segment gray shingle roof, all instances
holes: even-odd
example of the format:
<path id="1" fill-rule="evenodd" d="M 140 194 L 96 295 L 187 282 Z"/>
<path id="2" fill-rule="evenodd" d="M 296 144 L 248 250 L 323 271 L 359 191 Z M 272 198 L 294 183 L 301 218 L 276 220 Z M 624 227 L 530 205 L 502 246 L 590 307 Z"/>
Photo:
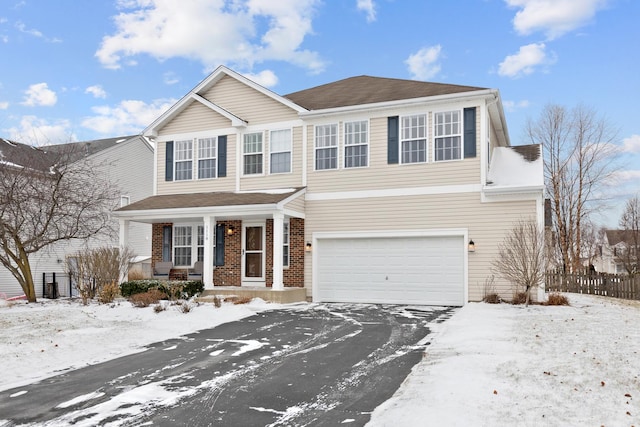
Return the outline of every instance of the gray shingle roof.
<path id="1" fill-rule="evenodd" d="M 284 96 L 284 97 L 309 110 L 315 110 L 392 101 L 483 90 L 487 88 L 437 83 L 398 79 L 375 77 L 363 75 L 349 78 L 292 93 Z"/>
<path id="2" fill-rule="evenodd" d="M 252 205 L 275 204 L 284 200 L 301 189 L 297 189 L 290 192 L 273 194 L 274 193 L 261 193 L 257 192 L 253 193 L 214 192 L 206 193 L 180 194 L 159 195 L 152 196 L 118 209 L 118 211 L 128 211 L 185 208 L 212 207 Z"/>
<path id="3" fill-rule="evenodd" d="M 536 161 L 541 155 L 541 148 L 542 148 L 540 144 L 530 144 L 528 145 L 511 146 L 511 149 L 519 154 L 526 160 L 530 162 Z"/>

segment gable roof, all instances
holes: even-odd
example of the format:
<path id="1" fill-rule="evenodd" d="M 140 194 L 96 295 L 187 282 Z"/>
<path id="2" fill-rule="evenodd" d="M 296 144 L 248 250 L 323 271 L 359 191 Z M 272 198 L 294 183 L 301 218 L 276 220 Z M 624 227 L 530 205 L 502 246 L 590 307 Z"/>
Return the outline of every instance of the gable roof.
<path id="1" fill-rule="evenodd" d="M 403 100 L 485 90 L 487 88 L 427 82 L 422 81 L 375 77 L 363 75 L 344 79 L 285 95 L 283 96 L 308 110 L 317 110 Z"/>
<path id="2" fill-rule="evenodd" d="M 614 246 L 620 243 L 630 244 L 640 240 L 640 232 L 632 230 L 605 230 L 606 237 L 608 242 L 610 246 Z M 635 233 L 635 238 L 633 237 Z"/>

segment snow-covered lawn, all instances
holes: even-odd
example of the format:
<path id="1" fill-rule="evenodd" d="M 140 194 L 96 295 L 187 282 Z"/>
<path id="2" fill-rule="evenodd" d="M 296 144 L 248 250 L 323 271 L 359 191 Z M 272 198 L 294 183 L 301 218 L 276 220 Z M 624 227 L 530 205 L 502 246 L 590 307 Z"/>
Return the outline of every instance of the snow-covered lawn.
<path id="1" fill-rule="evenodd" d="M 376 409 L 369 425 L 398 427 L 419 425 L 470 426 L 562 426 L 585 425 L 625 426 L 640 425 L 640 303 L 568 294 L 572 307 L 511 306 L 471 303 L 458 310 L 449 320 L 437 325 L 424 358 L 392 398 Z M 61 300 L 51 301 L 43 300 L 35 304 L 0 302 L 0 390 L 5 390 L 74 368 L 142 350 L 145 345 L 248 316 L 262 310 L 281 307 L 258 300 L 246 305 L 225 304 L 219 309 L 208 303 L 194 306 L 188 314 L 175 305 L 157 314 L 152 308 L 134 308 L 127 301 L 111 305 L 82 305 L 76 301 Z"/>

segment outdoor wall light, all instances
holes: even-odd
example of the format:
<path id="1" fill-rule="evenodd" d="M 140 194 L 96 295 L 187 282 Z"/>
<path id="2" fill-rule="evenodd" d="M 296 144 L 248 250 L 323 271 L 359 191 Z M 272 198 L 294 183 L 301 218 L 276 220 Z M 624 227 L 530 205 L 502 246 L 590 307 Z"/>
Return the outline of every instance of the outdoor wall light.
<path id="1" fill-rule="evenodd" d="M 307 242 L 305 246 L 305 252 L 311 252 L 312 248 L 312 244 L 309 242 Z"/>
<path id="2" fill-rule="evenodd" d="M 235 230 L 233 226 L 231 225 L 229 225 L 227 229 L 227 234 L 228 236 L 232 236 L 233 235 Z"/>
<path id="3" fill-rule="evenodd" d="M 468 245 L 468 252 L 475 252 L 475 242 L 471 239 L 470 238 Z"/>

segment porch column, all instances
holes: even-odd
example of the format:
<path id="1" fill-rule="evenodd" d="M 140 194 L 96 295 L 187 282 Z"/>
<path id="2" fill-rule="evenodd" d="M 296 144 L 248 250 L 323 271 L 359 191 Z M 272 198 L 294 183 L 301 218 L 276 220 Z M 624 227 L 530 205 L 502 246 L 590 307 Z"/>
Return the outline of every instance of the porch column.
<path id="1" fill-rule="evenodd" d="M 203 266 L 203 278 L 204 288 L 207 290 L 214 290 L 213 274 L 214 254 L 213 248 L 214 242 L 214 235 L 216 223 L 216 220 L 214 216 L 204 216 L 204 243 Z"/>
<path id="2" fill-rule="evenodd" d="M 278 211 L 273 213 L 273 278 L 272 289 L 277 290 L 284 290 L 283 277 L 283 232 L 284 214 Z"/>
<path id="3" fill-rule="evenodd" d="M 119 246 L 121 250 L 122 250 L 128 246 L 129 234 L 129 220 L 119 219 Z M 120 278 L 120 284 L 128 279 L 128 274 L 124 273 L 121 273 Z"/>

